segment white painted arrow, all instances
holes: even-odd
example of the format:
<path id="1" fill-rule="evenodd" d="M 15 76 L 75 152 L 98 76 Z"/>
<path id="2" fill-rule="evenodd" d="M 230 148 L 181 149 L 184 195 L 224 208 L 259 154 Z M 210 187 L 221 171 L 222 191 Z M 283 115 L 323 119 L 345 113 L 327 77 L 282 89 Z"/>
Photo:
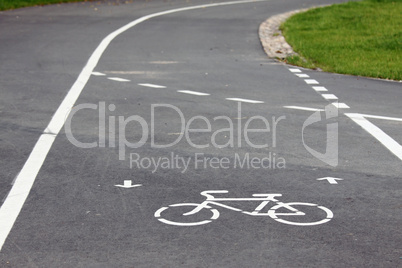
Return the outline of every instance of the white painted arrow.
<path id="1" fill-rule="evenodd" d="M 143 185 L 141 184 L 132 185 L 132 180 L 124 180 L 124 184 L 122 185 L 115 185 L 116 187 L 129 188 L 139 187 Z"/>
<path id="2" fill-rule="evenodd" d="M 326 180 L 331 184 L 338 184 L 337 180 L 344 180 L 341 178 L 325 177 L 323 178 L 319 178 L 316 180 Z"/>

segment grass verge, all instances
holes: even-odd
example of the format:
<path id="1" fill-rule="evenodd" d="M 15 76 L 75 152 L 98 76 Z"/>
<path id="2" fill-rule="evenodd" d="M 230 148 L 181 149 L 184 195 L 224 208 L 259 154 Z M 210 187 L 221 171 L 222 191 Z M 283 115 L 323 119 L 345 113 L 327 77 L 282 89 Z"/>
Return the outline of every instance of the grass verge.
<path id="1" fill-rule="evenodd" d="M 358 2 L 351 2 L 314 9 L 294 15 L 281 25 L 281 29 L 287 41 L 300 56 L 294 56 L 286 58 L 287 63 L 314 69 L 319 68 L 325 71 L 338 73 L 397 80 L 402 80 L 402 4 L 402 0 L 365 0 Z"/>
<path id="2" fill-rule="evenodd" d="M 88 2 L 88 0 L 0 0 L 0 11 L 14 9 L 24 7 L 41 5 L 54 4 L 72 2 Z"/>

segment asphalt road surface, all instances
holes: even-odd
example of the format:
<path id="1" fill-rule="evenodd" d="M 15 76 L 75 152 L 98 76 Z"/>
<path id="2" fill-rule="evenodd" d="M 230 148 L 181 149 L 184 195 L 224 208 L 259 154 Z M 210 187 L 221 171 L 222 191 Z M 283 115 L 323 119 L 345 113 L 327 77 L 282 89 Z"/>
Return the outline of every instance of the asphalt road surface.
<path id="1" fill-rule="evenodd" d="M 258 26 L 271 15 L 336 1 L 303 0 L 299 1 L 280 0 L 231 2 L 219 1 L 137 1 L 115 5 L 111 2 L 67 4 L 0 12 L 0 164 L 0 267 L 402 267 L 401 209 L 402 149 L 402 89 L 400 83 L 306 70 L 276 62 L 265 55 L 258 36 Z"/>

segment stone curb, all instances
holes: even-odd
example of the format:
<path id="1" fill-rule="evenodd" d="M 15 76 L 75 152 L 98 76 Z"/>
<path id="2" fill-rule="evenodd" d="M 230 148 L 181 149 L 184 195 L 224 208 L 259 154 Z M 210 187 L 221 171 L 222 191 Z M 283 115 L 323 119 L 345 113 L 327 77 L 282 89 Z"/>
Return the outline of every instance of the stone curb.
<path id="1" fill-rule="evenodd" d="M 275 58 L 284 59 L 289 56 L 298 55 L 293 50 L 291 46 L 287 43 L 281 32 L 279 28 L 282 23 L 291 16 L 297 13 L 302 12 L 309 9 L 301 9 L 276 15 L 269 18 L 260 25 L 259 30 L 259 36 L 263 47 L 267 55 L 271 58 Z"/>

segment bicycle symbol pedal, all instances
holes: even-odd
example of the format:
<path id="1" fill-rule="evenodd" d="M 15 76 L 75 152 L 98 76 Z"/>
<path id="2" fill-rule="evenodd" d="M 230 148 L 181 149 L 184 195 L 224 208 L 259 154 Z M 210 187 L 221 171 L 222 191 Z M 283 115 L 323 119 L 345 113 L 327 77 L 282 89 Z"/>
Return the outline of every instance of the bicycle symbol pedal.
<path id="1" fill-rule="evenodd" d="M 333 218 L 333 214 L 331 210 L 325 207 L 310 203 L 296 202 L 283 203 L 275 198 L 282 196 L 282 194 L 253 194 L 253 197 L 249 198 L 216 198 L 211 194 L 217 194 L 228 193 L 228 190 L 210 190 L 199 193 L 207 199 L 201 203 L 182 203 L 170 205 L 167 207 L 163 207 L 157 210 L 154 215 L 160 222 L 171 225 L 180 226 L 196 226 L 209 223 L 219 218 L 220 214 L 218 210 L 211 206 L 216 206 L 234 211 L 243 213 L 250 216 L 266 216 L 270 217 L 278 222 L 291 225 L 304 226 L 310 226 L 322 224 L 328 222 Z M 300 220 L 300 216 L 307 216 L 306 213 L 297 209 L 298 206 L 313 208 L 315 208 L 321 211 L 321 215 L 325 215 L 322 219 L 306 222 L 294 221 L 290 220 L 293 216 Z M 169 209 L 185 208 L 187 212 L 180 214 L 190 221 L 183 222 L 176 220 L 169 220 L 165 218 L 168 213 L 165 212 Z M 227 202 L 246 202 L 248 201 L 260 202 L 258 206 L 252 211 L 247 211 L 222 203 Z M 202 211 L 209 211 L 209 215 L 207 219 L 198 219 L 191 221 L 189 216 L 195 215 Z M 269 212 L 261 212 L 270 202 L 274 202 L 276 204 L 267 211 Z"/>

